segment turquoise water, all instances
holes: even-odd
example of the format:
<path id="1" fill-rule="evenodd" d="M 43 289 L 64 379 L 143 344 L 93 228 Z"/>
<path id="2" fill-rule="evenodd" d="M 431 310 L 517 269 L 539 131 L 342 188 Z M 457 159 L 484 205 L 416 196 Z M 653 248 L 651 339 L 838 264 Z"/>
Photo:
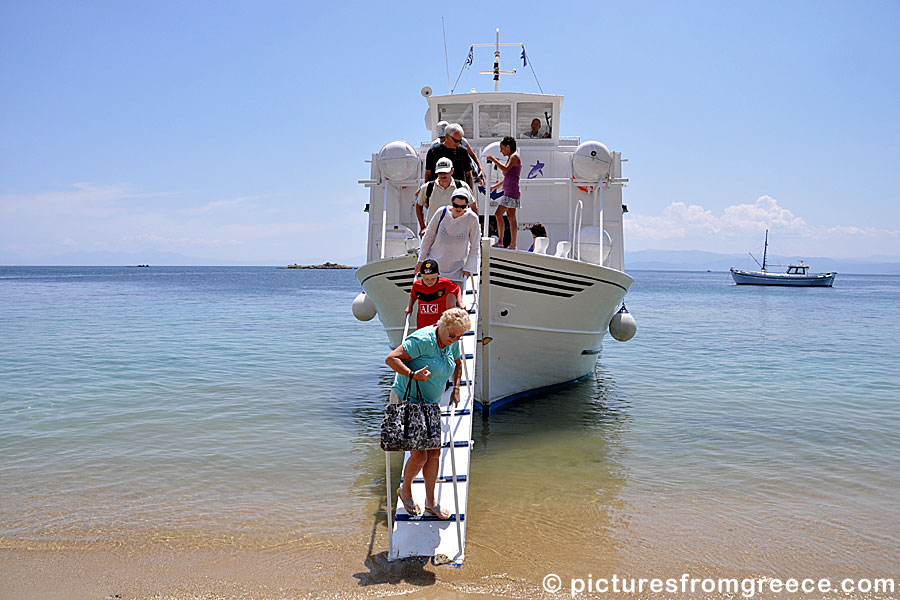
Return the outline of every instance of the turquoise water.
<path id="1" fill-rule="evenodd" d="M 535 547 L 606 543 L 621 564 L 664 563 L 669 555 L 722 568 L 762 570 L 771 565 L 823 566 L 875 573 L 897 571 L 900 544 L 898 488 L 900 467 L 900 340 L 900 277 L 839 275 L 834 289 L 736 288 L 727 273 L 638 272 L 626 302 L 638 321 L 638 336 L 624 345 L 607 339 L 594 379 L 526 400 L 475 424 L 470 541 L 512 553 L 526 540 Z M 343 534 L 369 521 L 383 493 L 384 459 L 376 441 L 382 405 L 391 377 L 383 361 L 389 347 L 378 320 L 360 324 L 349 311 L 359 288 L 352 271 L 278 270 L 271 268 L 2 268 L 0 281 L 0 539 L 93 540 L 158 530 L 189 529 L 215 537 L 221 530 L 251 535 Z"/>

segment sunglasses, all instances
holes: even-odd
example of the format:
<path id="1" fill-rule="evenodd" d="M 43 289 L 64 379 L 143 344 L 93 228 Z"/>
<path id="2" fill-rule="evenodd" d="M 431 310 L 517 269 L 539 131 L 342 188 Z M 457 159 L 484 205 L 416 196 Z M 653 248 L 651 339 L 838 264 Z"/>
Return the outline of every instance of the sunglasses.
<path id="1" fill-rule="evenodd" d="M 456 204 L 455 202 L 451 202 L 452 207 L 457 209 L 464 210 L 466 209 L 468 205 L 466 204 Z"/>
<path id="2" fill-rule="evenodd" d="M 463 139 L 462 137 L 458 138 L 455 138 L 451 136 L 448 136 L 448 138 L 457 144 L 461 144 Z"/>
<path id="3" fill-rule="evenodd" d="M 466 333 L 462 333 L 458 335 L 448 334 L 448 338 L 452 340 L 458 340 L 462 338 L 465 334 Z"/>

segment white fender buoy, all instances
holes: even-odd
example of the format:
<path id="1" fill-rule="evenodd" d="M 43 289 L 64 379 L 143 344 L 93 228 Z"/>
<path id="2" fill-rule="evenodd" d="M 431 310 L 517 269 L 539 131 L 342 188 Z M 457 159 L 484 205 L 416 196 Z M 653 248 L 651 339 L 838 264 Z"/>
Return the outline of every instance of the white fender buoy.
<path id="1" fill-rule="evenodd" d="M 612 337 L 618 341 L 623 342 L 628 341 L 633 338 L 636 332 L 636 320 L 626 308 L 624 303 L 620 310 L 614 315 L 609 324 L 609 330 Z"/>
<path id="2" fill-rule="evenodd" d="M 374 304 L 364 291 L 356 296 L 352 304 L 352 310 L 354 317 L 361 321 L 368 321 L 372 319 L 376 316 L 377 310 Z"/>
<path id="3" fill-rule="evenodd" d="M 576 175 L 580 178 L 591 181 L 597 181 L 607 177 L 613 160 L 612 154 L 605 145 L 597 141 L 587 141 L 580 144 L 576 149 L 573 156 L 573 168 Z"/>
<path id="4" fill-rule="evenodd" d="M 413 147 L 404 141 L 393 141 L 383 146 L 377 157 L 377 165 L 383 175 L 389 179 L 398 182 L 414 180 L 418 172 L 419 166 L 419 159 Z"/>

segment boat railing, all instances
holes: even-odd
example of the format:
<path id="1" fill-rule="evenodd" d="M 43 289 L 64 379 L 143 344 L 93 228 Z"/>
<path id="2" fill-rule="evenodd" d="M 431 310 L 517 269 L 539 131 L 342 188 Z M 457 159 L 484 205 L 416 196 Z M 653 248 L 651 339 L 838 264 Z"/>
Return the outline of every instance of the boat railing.
<path id="1" fill-rule="evenodd" d="M 573 220 L 573 225 L 572 242 L 574 247 L 573 252 L 573 258 L 576 260 L 580 260 L 580 248 L 581 226 L 583 214 L 583 201 L 579 200 L 575 207 L 575 214 Z"/>
<path id="2" fill-rule="evenodd" d="M 543 177 L 532 179 L 520 179 L 519 184 L 521 188 L 533 188 L 565 185 L 569 186 L 570 206 L 573 188 L 577 186 L 582 187 L 590 186 L 594 188 L 592 193 L 595 206 L 598 202 L 597 193 L 603 187 L 610 185 L 623 186 L 628 182 L 628 178 L 611 178 L 600 180 L 583 180 L 572 177 Z M 420 172 L 420 178 L 395 182 L 386 177 L 379 179 L 362 179 L 357 182 L 369 188 L 384 185 L 384 195 L 382 211 L 380 258 L 384 259 L 385 255 L 387 228 L 387 205 L 391 184 L 398 187 L 413 186 L 420 187 L 424 181 L 424 174 Z M 583 203 L 580 199 L 576 208 L 578 219 L 577 226 L 573 228 L 572 241 L 574 247 L 573 258 L 580 261 L 580 228 L 583 217 Z M 482 194 L 476 185 L 473 201 L 477 205 L 481 204 L 482 197 L 487 201 L 488 194 Z M 483 224 L 482 236 L 486 234 L 487 224 L 487 218 Z M 602 206 L 599 211 L 595 208 L 595 221 L 598 213 L 602 216 Z M 485 190 L 490 184 L 490 176 L 485 183 Z M 602 192 L 598 201 L 602 202 Z M 576 241 L 576 233 L 579 239 Z"/>

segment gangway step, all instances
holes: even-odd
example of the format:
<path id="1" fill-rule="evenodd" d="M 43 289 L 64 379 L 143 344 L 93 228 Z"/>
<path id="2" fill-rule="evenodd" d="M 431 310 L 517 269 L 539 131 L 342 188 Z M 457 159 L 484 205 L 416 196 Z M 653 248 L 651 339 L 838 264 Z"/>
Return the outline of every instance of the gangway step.
<path id="1" fill-rule="evenodd" d="M 414 516 L 407 513 L 392 486 L 387 487 L 393 499 L 389 521 L 392 531 L 388 560 L 414 556 L 447 556 L 452 564 L 460 566 L 465 556 L 466 520 L 469 486 L 469 470 L 474 443 L 471 439 L 474 402 L 475 356 L 479 342 L 477 328 L 477 296 L 472 289 L 465 289 L 467 309 L 472 325 L 460 341 L 464 369 L 462 374 L 460 402 L 457 406 L 450 400 L 453 395 L 452 383 L 443 393 L 440 402 L 441 432 L 440 459 L 433 499 L 445 510 L 457 512 L 445 520 L 429 513 Z M 412 499 L 423 509 L 426 489 L 424 477 L 420 471 L 411 478 Z M 411 455 L 407 452 L 402 465 L 404 470 Z M 472 286 L 478 286 L 478 278 L 472 278 Z"/>
<path id="2" fill-rule="evenodd" d="M 471 409 L 458 409 L 454 411 L 453 415 L 448 411 L 441 412 L 441 417 L 460 416 L 471 415 Z"/>
<path id="3" fill-rule="evenodd" d="M 395 517 L 395 521 L 400 522 L 413 522 L 434 521 L 451 523 L 455 523 L 457 515 L 453 514 L 447 519 L 441 519 L 435 515 L 425 514 L 415 516 L 404 513 L 398 513 Z M 459 521 L 465 521 L 465 514 L 459 514 Z"/>
<path id="4" fill-rule="evenodd" d="M 459 441 L 454 441 L 454 448 L 468 448 L 474 445 L 474 441 L 464 440 Z M 441 445 L 442 448 L 450 448 L 450 442 L 446 442 Z"/>
<path id="5" fill-rule="evenodd" d="M 437 478 L 436 481 L 438 483 L 452 483 L 453 479 L 452 475 L 448 476 L 442 476 Z M 424 484 L 424 478 L 420 477 L 415 477 L 412 482 L 414 484 Z M 463 482 L 467 481 L 467 475 L 457 475 L 456 482 Z M 402 477 L 401 476 L 401 484 L 405 478 Z"/>

